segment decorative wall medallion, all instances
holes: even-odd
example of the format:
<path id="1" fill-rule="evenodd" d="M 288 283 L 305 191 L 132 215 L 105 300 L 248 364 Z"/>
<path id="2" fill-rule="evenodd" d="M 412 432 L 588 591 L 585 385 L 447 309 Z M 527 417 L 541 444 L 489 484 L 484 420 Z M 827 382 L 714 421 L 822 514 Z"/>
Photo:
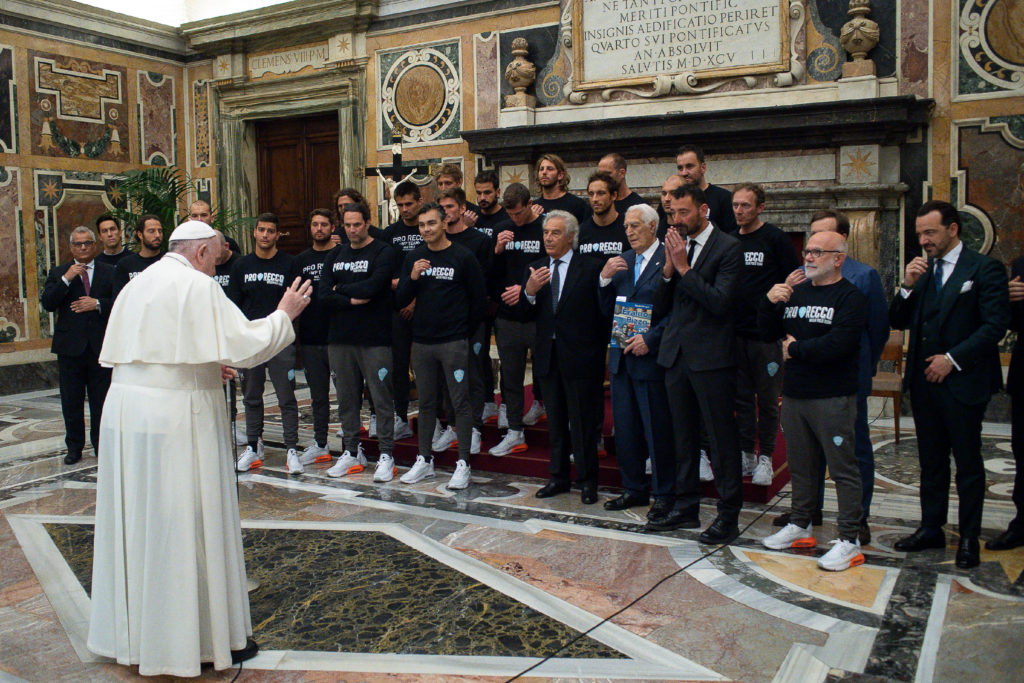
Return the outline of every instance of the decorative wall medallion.
<path id="1" fill-rule="evenodd" d="M 390 52 L 378 52 L 379 73 L 383 74 L 380 86 L 382 106 L 379 144 L 382 149 L 390 143 L 392 131 L 401 131 L 405 143 L 424 143 L 457 140 L 461 126 L 461 74 L 459 68 L 459 40 L 442 44 Z"/>
<path id="2" fill-rule="evenodd" d="M 1024 91 L 1024 4 L 1018 0 L 960 0 L 959 35 L 960 56 L 959 63 L 960 72 L 958 85 L 960 94 L 975 94 L 1005 90 Z"/>

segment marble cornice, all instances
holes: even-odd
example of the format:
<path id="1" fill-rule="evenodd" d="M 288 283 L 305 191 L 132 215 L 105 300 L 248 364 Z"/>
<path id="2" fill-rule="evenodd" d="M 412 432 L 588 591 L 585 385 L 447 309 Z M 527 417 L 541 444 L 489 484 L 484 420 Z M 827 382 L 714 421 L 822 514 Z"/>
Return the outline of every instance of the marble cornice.
<path id="1" fill-rule="evenodd" d="M 632 158 L 668 156 L 681 144 L 688 141 L 698 142 L 707 153 L 756 152 L 795 149 L 833 148 L 844 145 L 874 144 L 899 145 L 918 129 L 929 125 L 934 101 L 909 95 L 752 108 L 617 118 L 613 121 L 593 120 L 461 131 L 472 153 L 485 155 L 491 163 L 506 164 L 530 163 L 544 152 L 557 153 L 569 162 L 594 159 L 601 149 L 617 149 Z"/>
<path id="2" fill-rule="evenodd" d="M 326 103 L 341 104 L 341 98 L 351 97 L 359 90 L 361 75 L 357 73 L 335 71 L 291 78 L 271 79 L 264 81 L 247 82 L 241 85 L 223 84 L 218 87 L 220 107 L 223 114 L 243 118 L 258 116 L 293 114 L 321 108 Z"/>
<path id="3" fill-rule="evenodd" d="M 364 32 L 376 16 L 380 0 L 296 0 L 291 2 L 183 24 L 181 30 L 187 44 L 192 49 L 210 56 L 230 53 L 249 52 L 281 46 L 313 42 L 331 37 L 342 31 L 357 33 Z"/>

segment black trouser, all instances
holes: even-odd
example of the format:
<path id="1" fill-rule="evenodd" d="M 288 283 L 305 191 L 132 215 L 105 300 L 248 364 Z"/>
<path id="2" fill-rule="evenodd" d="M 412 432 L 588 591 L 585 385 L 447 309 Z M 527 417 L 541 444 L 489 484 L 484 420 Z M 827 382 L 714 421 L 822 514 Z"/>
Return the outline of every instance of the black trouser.
<path id="1" fill-rule="evenodd" d="M 593 436 L 596 429 L 596 401 L 603 401 L 603 368 L 597 368 L 592 376 L 583 378 L 565 377 L 559 369 L 559 361 L 553 345 L 549 374 L 535 378 L 543 388 L 548 422 L 551 459 L 549 469 L 552 481 L 567 483 L 571 480 L 571 467 L 569 455 L 573 453 L 577 474 L 577 480 L 580 485 L 597 484 L 598 472 L 597 444 Z"/>
<path id="2" fill-rule="evenodd" d="M 327 443 L 330 413 L 330 403 L 329 396 L 331 376 L 331 369 L 328 356 L 328 347 L 324 345 L 304 345 L 301 347 L 306 381 L 310 391 L 312 416 L 314 429 L 314 440 L 318 446 L 326 447 Z"/>
<path id="3" fill-rule="evenodd" d="M 730 523 L 735 523 L 742 507 L 742 470 L 735 418 L 736 368 L 732 367 L 705 371 L 692 371 L 686 368 L 684 360 L 678 360 L 674 365 L 666 370 L 665 381 L 674 429 L 677 463 L 675 500 L 675 509 L 698 514 L 701 495 L 699 476 L 700 429 L 702 417 L 706 426 L 710 443 L 710 458 L 716 487 L 719 493 L 718 515 Z"/>
<path id="4" fill-rule="evenodd" d="M 946 384 L 928 382 L 920 369 L 911 380 L 911 400 L 917 438 L 921 478 L 920 492 L 922 516 L 921 527 L 939 529 L 947 523 L 950 476 L 950 451 L 956 463 L 956 486 L 959 499 L 959 524 L 961 537 L 977 537 L 980 532 L 985 489 L 985 471 L 980 452 L 982 420 L 987 403 L 972 405 L 960 403 Z"/>
<path id="5" fill-rule="evenodd" d="M 411 321 L 404 320 L 396 311 L 392 318 L 392 357 L 393 361 L 392 376 L 392 386 L 394 394 L 394 413 L 404 421 L 408 421 L 408 412 L 410 388 L 409 376 L 412 341 L 412 334 Z"/>
<path id="6" fill-rule="evenodd" d="M 61 354 L 57 355 L 59 376 L 61 404 L 66 433 L 65 440 L 69 453 L 81 454 L 85 443 L 84 410 L 84 403 L 88 394 L 90 417 L 90 441 L 98 455 L 101 416 L 104 400 L 111 381 L 111 369 L 99 366 L 97 354 L 88 348 L 83 354 L 74 356 Z"/>
<path id="7" fill-rule="evenodd" d="M 1011 394 L 1011 444 L 1016 466 L 1012 499 L 1015 505 L 1017 512 L 1015 519 L 1010 523 L 1009 528 L 1024 533 L 1024 396 L 1015 396 Z"/>

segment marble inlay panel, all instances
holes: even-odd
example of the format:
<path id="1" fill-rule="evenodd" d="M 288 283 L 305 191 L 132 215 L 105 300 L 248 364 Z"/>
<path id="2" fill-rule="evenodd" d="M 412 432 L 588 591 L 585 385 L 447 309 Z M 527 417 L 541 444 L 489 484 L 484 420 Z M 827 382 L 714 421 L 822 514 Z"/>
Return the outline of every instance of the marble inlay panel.
<path id="1" fill-rule="evenodd" d="M 474 35 L 475 129 L 497 128 L 498 124 L 498 112 L 501 108 L 500 97 L 500 87 L 498 69 L 498 48 L 497 31 Z"/>
<path id="2" fill-rule="evenodd" d="M 381 99 L 381 108 L 378 120 L 378 149 L 390 149 L 393 131 L 401 131 L 405 145 L 426 144 L 446 144 L 459 140 L 462 123 L 462 72 L 459 39 L 431 44 L 377 52 L 378 89 Z"/>
<path id="3" fill-rule="evenodd" d="M 767 553 L 744 551 L 745 555 L 755 564 L 768 573 L 788 582 L 824 596 L 865 607 L 872 607 L 888 573 L 884 569 L 864 566 L 856 567 L 844 572 L 834 574 L 825 572 L 817 567 L 816 559 Z"/>
<path id="4" fill-rule="evenodd" d="M 25 295 L 25 277 L 20 188 L 21 171 L 17 168 L 0 166 L 0 343 L 16 341 L 27 338 L 28 304 Z M 5 84 L 0 73 L 0 89 Z M 0 50 L 0 61 L 4 54 Z M 0 118 L 4 114 L 0 108 Z M 4 148 L 0 140 L 0 149 Z"/>
<path id="5" fill-rule="evenodd" d="M 173 166 L 176 162 L 176 105 L 175 80 L 173 76 L 147 71 L 139 71 L 137 75 L 138 83 L 139 131 L 141 163 L 164 166 Z"/>
<path id="6" fill-rule="evenodd" d="M 193 106 L 192 118 L 193 123 L 194 157 L 196 167 L 202 167 L 209 166 L 211 162 L 211 136 L 209 102 L 209 83 L 205 80 L 198 80 L 192 82 L 193 94 L 192 102 Z"/>
<path id="7" fill-rule="evenodd" d="M 0 152 L 17 153 L 17 141 L 15 133 L 17 128 L 17 109 L 16 88 L 14 69 L 13 47 L 0 44 Z"/>
<path id="8" fill-rule="evenodd" d="M 954 580 L 947 603 L 943 633 L 936 654 L 934 681 L 1007 681 L 1013 678 L 1012 670 L 1019 670 L 1014 662 L 1014 654 L 1020 652 L 1020 643 L 1024 636 L 1024 605 L 1019 601 L 1005 600 L 970 591 Z"/>

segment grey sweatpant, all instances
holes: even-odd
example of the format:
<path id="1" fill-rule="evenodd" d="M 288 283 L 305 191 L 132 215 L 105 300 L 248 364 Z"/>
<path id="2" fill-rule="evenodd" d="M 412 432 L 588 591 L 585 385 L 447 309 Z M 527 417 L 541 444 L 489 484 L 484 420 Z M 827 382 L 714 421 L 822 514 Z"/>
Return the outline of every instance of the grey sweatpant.
<path id="1" fill-rule="evenodd" d="M 783 398 L 782 423 L 786 441 L 786 452 L 792 479 L 792 505 L 791 522 L 805 528 L 811 523 L 812 513 L 818 509 L 818 470 L 823 455 L 836 488 L 838 504 L 837 520 L 840 539 L 855 541 L 858 537 L 862 513 L 861 498 L 861 478 L 855 452 L 854 426 L 856 415 L 856 394 L 849 396 L 813 399 Z"/>
<path id="2" fill-rule="evenodd" d="M 328 347 L 324 345 L 302 345 L 302 355 L 306 381 L 310 391 L 315 444 L 323 447 L 327 446 L 330 416 L 330 402 L 329 398 L 331 374 L 328 356 Z"/>
<path id="3" fill-rule="evenodd" d="M 472 434 L 472 420 L 469 397 L 470 370 L 469 345 L 466 339 L 435 344 L 413 343 L 411 353 L 412 368 L 415 373 L 419 400 L 419 417 L 417 433 L 419 445 L 419 454 L 430 460 L 432 435 L 438 412 L 437 389 L 443 377 L 454 410 L 455 426 L 458 442 L 458 458 L 468 463 Z"/>
<path id="4" fill-rule="evenodd" d="M 394 413 L 388 409 L 392 404 L 392 357 L 390 348 L 383 346 L 370 347 L 332 344 L 328 348 L 330 366 L 336 376 L 336 387 L 344 434 L 344 449 L 354 456 L 358 452 L 363 381 L 364 377 L 374 405 L 385 407 L 377 413 L 377 433 L 379 441 L 380 453 L 393 454 Z"/>
<path id="5" fill-rule="evenodd" d="M 266 377 L 268 373 L 274 388 L 282 418 L 284 444 L 286 449 L 297 448 L 298 436 L 298 409 L 295 394 L 295 372 L 296 350 L 294 345 L 290 345 L 266 362 L 246 370 L 244 374 L 243 390 L 246 422 L 246 437 L 251 444 L 262 436 L 264 420 L 264 407 L 263 396 Z"/>

